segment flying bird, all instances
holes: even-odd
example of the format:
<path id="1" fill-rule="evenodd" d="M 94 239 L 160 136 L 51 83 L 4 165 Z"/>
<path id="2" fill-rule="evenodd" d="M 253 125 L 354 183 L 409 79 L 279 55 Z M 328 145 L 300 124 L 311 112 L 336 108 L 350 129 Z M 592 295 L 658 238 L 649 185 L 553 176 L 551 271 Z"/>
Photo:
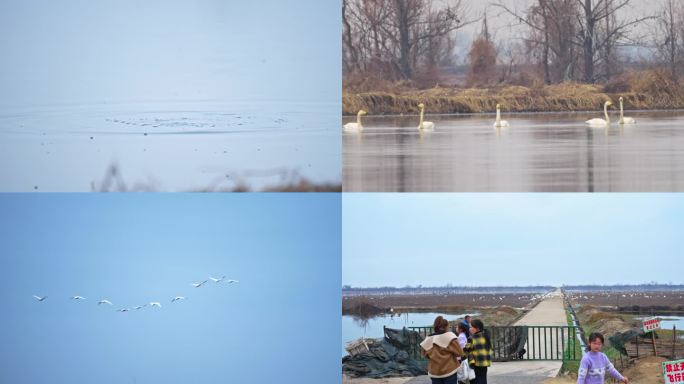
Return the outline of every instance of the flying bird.
<path id="1" fill-rule="evenodd" d="M 47 297 L 47 296 L 40 297 L 36 295 L 33 295 L 34 299 L 35 298 L 40 302 L 44 301 Z"/>
<path id="2" fill-rule="evenodd" d="M 208 280 L 205 280 L 199 283 L 191 283 L 193 284 L 190 284 L 196 288 L 198 288 L 205 284 Z"/>
<path id="3" fill-rule="evenodd" d="M 146 304 L 142 306 L 136 306 L 135 309 L 137 310 L 141 309 L 146 306 L 148 305 Z"/>
<path id="4" fill-rule="evenodd" d="M 239 281 L 237 280 L 236 280 L 231 279 L 227 280 L 227 283 L 231 284 L 234 283 L 239 283 Z"/>
<path id="5" fill-rule="evenodd" d="M 124 309 L 119 309 L 116 311 L 121 312 L 128 312 L 129 310 L 130 309 L 122 308 Z"/>
<path id="6" fill-rule="evenodd" d="M 76 300 L 85 300 L 85 298 L 81 296 L 73 296 L 69 299 Z"/>
<path id="7" fill-rule="evenodd" d="M 152 306 L 156 306 L 161 308 L 163 306 L 158 302 L 150 302 L 149 305 Z"/>
<path id="8" fill-rule="evenodd" d="M 226 277 L 225 275 L 220 278 L 209 277 L 209 279 L 210 279 L 216 283 L 219 283 L 223 281 Z"/>
<path id="9" fill-rule="evenodd" d="M 173 298 L 171 302 L 179 301 L 181 300 L 185 300 L 185 297 L 181 296 L 177 296 Z"/>
<path id="10" fill-rule="evenodd" d="M 109 300 L 103 299 L 98 302 L 98 305 L 104 304 L 113 305 Z"/>

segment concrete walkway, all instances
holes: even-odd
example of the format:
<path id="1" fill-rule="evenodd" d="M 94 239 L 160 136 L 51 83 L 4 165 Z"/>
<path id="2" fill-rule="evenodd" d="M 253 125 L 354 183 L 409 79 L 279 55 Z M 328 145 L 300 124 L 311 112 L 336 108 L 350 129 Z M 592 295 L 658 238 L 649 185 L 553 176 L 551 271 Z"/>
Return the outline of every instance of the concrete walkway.
<path id="1" fill-rule="evenodd" d="M 493 363 L 488 372 L 488 384 L 532 384 L 541 383 L 545 380 L 558 375 L 562 365 L 562 361 L 518 361 L 510 362 Z M 513 325 L 524 325 L 567 326 L 567 320 L 561 291 L 559 289 L 547 295 L 534 309 L 533 309 Z M 430 378 L 425 375 L 408 380 L 405 384 L 431 384 Z M 550 346 L 554 342 L 555 334 L 545 336 L 542 333 L 541 338 L 537 338 L 541 344 Z M 528 353 L 532 353 L 530 347 L 526 346 Z"/>

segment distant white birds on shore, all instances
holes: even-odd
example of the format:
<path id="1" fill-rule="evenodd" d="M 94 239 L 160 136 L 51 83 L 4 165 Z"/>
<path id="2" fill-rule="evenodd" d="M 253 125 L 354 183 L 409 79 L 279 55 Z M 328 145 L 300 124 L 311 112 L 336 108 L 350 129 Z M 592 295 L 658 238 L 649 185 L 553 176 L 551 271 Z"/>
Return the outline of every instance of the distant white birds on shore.
<path id="1" fill-rule="evenodd" d="M 156 306 L 160 308 L 162 307 L 161 303 L 159 302 L 150 302 L 149 305 L 153 307 Z"/>
<path id="2" fill-rule="evenodd" d="M 109 300 L 103 299 L 99 301 L 98 300 L 98 305 L 104 304 L 113 305 Z"/>
<path id="3" fill-rule="evenodd" d="M 185 300 L 185 297 L 181 296 L 178 296 L 174 297 L 171 301 L 172 303 L 176 301 Z"/>
<path id="4" fill-rule="evenodd" d="M 190 284 L 196 288 L 199 288 L 200 287 L 206 283 L 207 283 L 208 280 L 205 280 L 199 283 L 192 283 Z"/>
<path id="5" fill-rule="evenodd" d="M 78 296 L 73 296 L 69 299 L 74 300 L 85 300 L 85 298 L 81 296 L 80 296 L 76 295 Z"/>
<path id="6" fill-rule="evenodd" d="M 36 301 L 42 302 L 49 296 L 38 297 L 40 296 L 34 295 L 32 296 L 38 300 Z"/>

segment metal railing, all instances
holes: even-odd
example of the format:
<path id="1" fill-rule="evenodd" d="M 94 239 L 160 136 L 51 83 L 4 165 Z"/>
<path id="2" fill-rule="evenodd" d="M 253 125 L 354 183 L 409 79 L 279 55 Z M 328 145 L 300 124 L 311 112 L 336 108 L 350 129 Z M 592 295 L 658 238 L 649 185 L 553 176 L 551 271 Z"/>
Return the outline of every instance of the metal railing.
<path id="1" fill-rule="evenodd" d="M 489 333 L 493 352 L 492 361 L 534 360 L 539 361 L 577 361 L 581 359 L 582 354 L 578 347 L 576 336 L 577 328 L 573 326 L 496 326 L 487 328 Z M 417 332 L 423 339 L 432 333 L 432 327 L 409 327 L 409 330 Z M 410 355 L 415 358 L 421 358 L 419 342 L 411 345 Z"/>

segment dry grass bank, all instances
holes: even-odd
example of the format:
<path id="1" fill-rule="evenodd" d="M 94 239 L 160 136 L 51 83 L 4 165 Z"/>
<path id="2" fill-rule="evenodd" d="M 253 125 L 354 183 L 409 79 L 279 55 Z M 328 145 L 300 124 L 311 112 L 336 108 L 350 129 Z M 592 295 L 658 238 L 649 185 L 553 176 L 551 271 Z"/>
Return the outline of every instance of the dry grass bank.
<path id="1" fill-rule="evenodd" d="M 390 91 L 354 92 L 343 92 L 343 115 L 353 115 L 360 109 L 365 109 L 371 114 L 379 115 L 388 114 L 414 114 L 418 112 L 417 104 L 425 103 L 429 113 L 476 113 L 493 112 L 497 103 L 501 104 L 504 111 L 511 112 L 562 112 L 599 110 L 605 101 L 612 100 L 617 104 L 619 96 L 625 97 L 625 109 L 675 109 L 684 108 L 684 88 L 659 71 L 643 71 L 628 74 L 608 84 L 596 85 L 569 83 L 528 87 L 518 86 L 506 86 L 485 89 L 475 88 L 469 89 L 440 87 L 423 90 L 407 90 L 401 86 Z"/>

